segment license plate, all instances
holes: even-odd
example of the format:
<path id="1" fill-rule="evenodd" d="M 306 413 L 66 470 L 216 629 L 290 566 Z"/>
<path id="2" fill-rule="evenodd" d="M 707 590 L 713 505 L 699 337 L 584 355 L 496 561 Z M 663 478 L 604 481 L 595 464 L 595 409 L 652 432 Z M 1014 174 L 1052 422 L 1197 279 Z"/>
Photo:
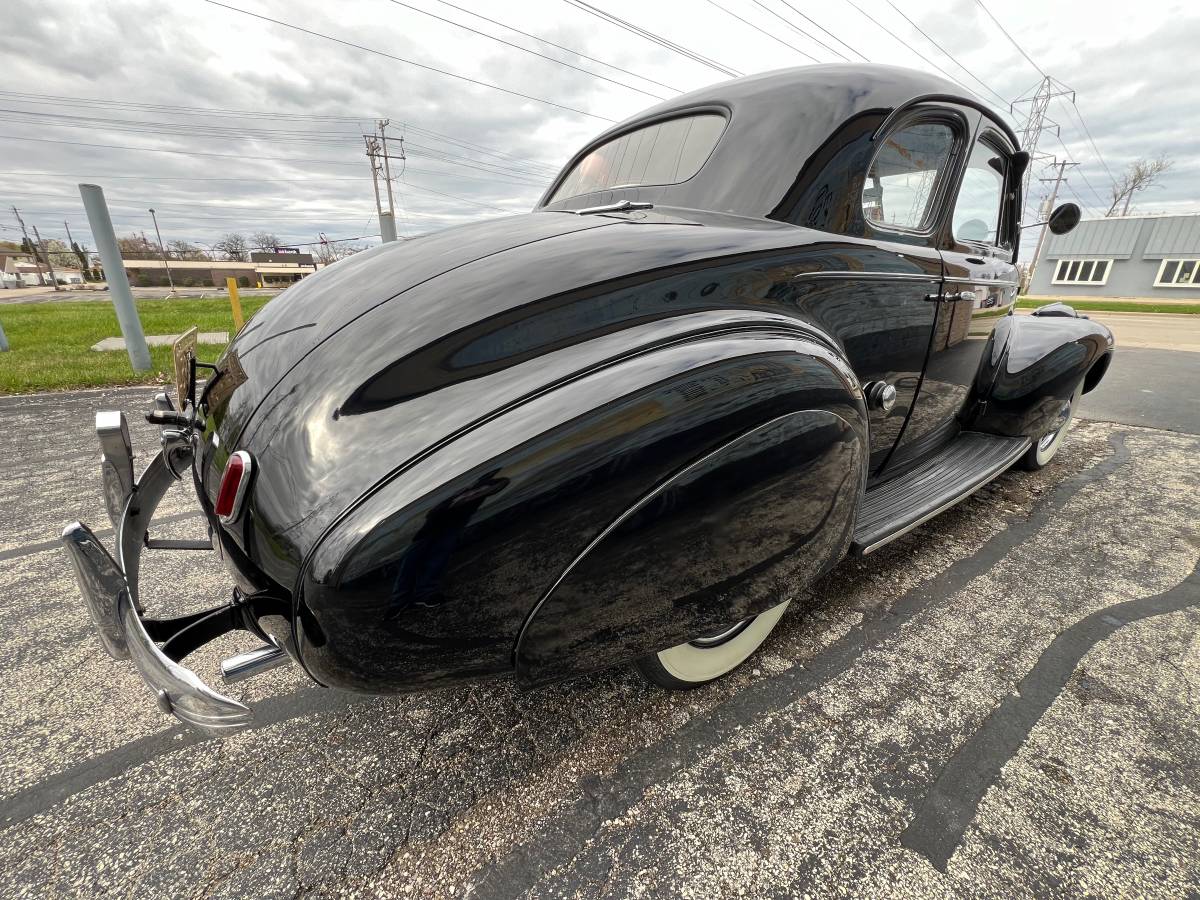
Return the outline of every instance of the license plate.
<path id="1" fill-rule="evenodd" d="M 198 333 L 198 327 L 193 327 L 178 337 L 173 344 L 174 377 L 179 410 L 184 410 L 191 387 L 191 363 L 195 359 Z"/>

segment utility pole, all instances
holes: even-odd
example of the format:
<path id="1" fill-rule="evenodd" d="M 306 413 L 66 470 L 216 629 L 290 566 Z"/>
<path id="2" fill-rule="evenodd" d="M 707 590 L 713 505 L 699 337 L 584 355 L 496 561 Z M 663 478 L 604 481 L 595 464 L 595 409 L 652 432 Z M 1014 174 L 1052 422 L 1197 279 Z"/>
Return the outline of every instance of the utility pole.
<path id="1" fill-rule="evenodd" d="M 75 243 L 71 234 L 68 221 L 64 220 L 63 224 L 67 234 L 69 247 L 74 254 L 77 246 Z M 80 257 L 80 272 L 82 281 L 87 283 L 87 271 L 86 260 Z M 81 247 L 78 249 L 82 252 L 83 248 Z M 76 254 L 78 258 L 81 254 Z"/>
<path id="2" fill-rule="evenodd" d="M 168 260 L 155 214 L 155 210 L 151 208 L 149 211 L 152 217 L 155 229 L 161 256 L 165 267 L 169 283 L 171 289 L 170 296 L 175 295 L 175 290 L 172 276 Z"/>
<path id="3" fill-rule="evenodd" d="M 36 225 L 32 226 L 38 246 L 45 258 L 47 264 L 54 289 L 56 291 L 63 290 L 58 283 L 51 259 L 41 238 Z"/>
<path id="4" fill-rule="evenodd" d="M 30 239 L 24 223 L 16 207 L 14 205 L 12 209 L 21 229 L 25 244 L 30 247 L 34 247 L 33 243 Z M 39 282 L 42 282 L 41 263 L 41 259 L 35 247 L 33 254 Z"/>
<path id="5" fill-rule="evenodd" d="M 371 168 L 381 235 L 384 242 L 393 242 L 397 240 L 395 220 L 394 197 L 390 172 L 390 156 L 387 151 L 386 136 L 385 129 L 390 120 L 378 120 L 377 133 L 370 135 L 363 135 L 366 148 L 366 152 Z M 379 186 L 379 180 L 382 175 L 385 181 L 388 204 L 387 213 L 383 209 Z M 397 158 L 404 159 L 403 140 L 401 138 L 401 155 Z"/>
<path id="6" fill-rule="evenodd" d="M 1038 178 L 1042 182 L 1053 182 L 1053 187 L 1048 201 L 1046 218 L 1047 222 L 1042 225 L 1029 273 L 1029 284 L 1032 284 L 1036 268 L 1039 263 L 1048 226 L 1049 213 L 1053 212 L 1054 206 L 1060 186 L 1064 180 L 1065 167 L 1078 165 L 1076 163 L 1062 160 L 1057 163 L 1057 175 L 1053 178 Z"/>

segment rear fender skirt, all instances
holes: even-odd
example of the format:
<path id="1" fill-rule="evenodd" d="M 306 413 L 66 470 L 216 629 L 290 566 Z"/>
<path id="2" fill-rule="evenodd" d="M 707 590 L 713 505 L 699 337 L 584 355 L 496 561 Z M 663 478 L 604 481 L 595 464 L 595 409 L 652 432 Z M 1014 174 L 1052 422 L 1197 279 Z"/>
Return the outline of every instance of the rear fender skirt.
<path id="1" fill-rule="evenodd" d="M 584 673 L 653 652 L 774 607 L 841 559 L 849 546 L 865 468 L 865 445 L 860 432 L 838 414 L 820 408 L 791 412 L 756 427 L 706 455 L 662 483 L 625 512 L 577 557 L 525 625 L 515 651 L 518 680 L 527 686 Z"/>
<path id="2" fill-rule="evenodd" d="M 865 413 L 861 392 L 849 368 L 825 345 L 777 330 L 701 336 L 646 351 L 557 386 L 479 425 L 382 483 L 336 523 L 308 558 L 296 600 L 296 629 L 301 661 L 316 680 L 331 686 L 377 692 L 406 690 L 512 670 L 518 635 L 536 605 L 601 533 L 654 489 L 702 458 L 777 419 L 781 424 L 765 433 L 772 446 L 782 443 L 797 451 L 806 439 L 866 446 Z M 595 626 L 582 619 L 574 625 L 583 632 Z M 755 447 L 752 441 L 729 450 L 741 452 Z M 798 457 L 795 464 L 802 468 L 818 464 Z M 850 477 L 857 492 L 864 472 Z M 849 466 L 855 451 L 843 448 Z"/>
<path id="3" fill-rule="evenodd" d="M 1007 316 L 996 326 L 985 351 L 975 385 L 976 405 L 966 427 L 981 431 L 1009 436 L 1040 437 L 1054 421 L 1059 411 L 1083 380 L 1086 391 L 1094 388 L 1103 376 L 1114 348 L 1111 331 L 1100 323 L 1084 318 L 1056 317 Z"/>

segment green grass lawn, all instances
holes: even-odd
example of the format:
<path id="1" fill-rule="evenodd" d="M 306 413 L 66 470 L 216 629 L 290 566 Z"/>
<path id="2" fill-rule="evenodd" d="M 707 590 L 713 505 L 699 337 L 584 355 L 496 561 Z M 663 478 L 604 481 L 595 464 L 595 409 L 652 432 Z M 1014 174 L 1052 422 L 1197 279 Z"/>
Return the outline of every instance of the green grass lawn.
<path id="1" fill-rule="evenodd" d="M 153 372 L 133 373 L 127 351 L 95 352 L 89 348 L 103 338 L 121 335 L 113 304 L 109 300 L 0 305 L 0 322 L 8 339 L 10 350 L 0 354 L 0 395 L 58 389 L 167 382 L 173 377 L 171 347 L 150 347 Z M 202 332 L 235 331 L 228 299 L 180 299 L 166 300 L 139 300 L 136 304 L 145 335 L 176 335 L 195 325 Z M 243 313 L 248 318 L 268 301 L 262 297 L 241 297 Z M 224 346 L 200 345 L 200 359 L 215 360 Z"/>
<path id="2" fill-rule="evenodd" d="M 1185 314 L 1200 315 L 1200 303 L 1165 303 L 1077 298 L 1068 298 L 1061 300 L 1077 310 L 1086 311 L 1096 311 L 1150 313 Z M 1017 306 L 1022 309 L 1034 309 L 1059 301 L 1051 300 L 1035 300 L 1019 299 Z"/>

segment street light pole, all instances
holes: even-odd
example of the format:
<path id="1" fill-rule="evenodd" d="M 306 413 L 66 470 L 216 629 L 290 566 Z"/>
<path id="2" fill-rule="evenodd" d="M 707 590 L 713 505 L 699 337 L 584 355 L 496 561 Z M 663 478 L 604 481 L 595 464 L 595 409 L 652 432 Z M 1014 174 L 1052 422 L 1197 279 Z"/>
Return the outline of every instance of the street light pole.
<path id="1" fill-rule="evenodd" d="M 155 211 L 152 207 L 149 211 L 152 217 L 160 249 L 160 253 L 162 257 L 171 289 L 171 295 L 175 295 L 175 290 L 172 276 L 156 217 Z"/>

